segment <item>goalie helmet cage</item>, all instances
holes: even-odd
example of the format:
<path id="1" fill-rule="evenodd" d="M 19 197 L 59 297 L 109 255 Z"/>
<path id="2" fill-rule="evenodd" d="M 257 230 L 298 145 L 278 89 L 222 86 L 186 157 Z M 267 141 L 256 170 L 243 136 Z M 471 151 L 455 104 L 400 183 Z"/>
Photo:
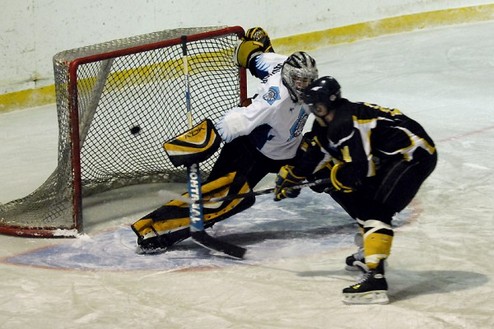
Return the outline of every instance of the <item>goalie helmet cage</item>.
<path id="1" fill-rule="evenodd" d="M 246 76 L 245 69 L 237 67 L 232 59 L 235 45 L 245 32 L 240 26 L 204 27 L 174 29 L 121 39 L 58 53 L 53 58 L 59 131 L 58 152 L 58 166 L 46 181 L 37 189 L 26 197 L 0 205 L 0 234 L 35 237 L 73 237 L 83 231 L 83 197 L 125 186 L 147 183 L 185 182 L 186 176 L 185 168 L 177 168 L 172 165 L 163 148 L 164 142 L 188 130 L 181 37 L 187 35 L 188 67 L 191 108 L 197 121 L 207 118 L 215 121 L 227 110 L 238 105 L 240 101 L 246 98 Z M 217 157 L 217 153 L 200 165 L 208 173 Z"/>

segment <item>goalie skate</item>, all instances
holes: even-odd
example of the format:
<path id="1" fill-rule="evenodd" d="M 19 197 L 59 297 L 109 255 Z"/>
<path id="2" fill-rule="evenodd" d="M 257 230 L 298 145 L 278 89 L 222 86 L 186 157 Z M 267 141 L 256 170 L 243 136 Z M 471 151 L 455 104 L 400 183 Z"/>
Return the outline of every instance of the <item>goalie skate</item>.
<path id="1" fill-rule="evenodd" d="M 137 241 L 138 247 L 137 245 L 136 252 L 138 254 L 148 254 L 150 255 L 164 253 L 174 245 L 177 243 L 190 237 L 190 231 L 188 227 L 182 229 L 162 235 L 152 236 L 154 237 L 143 238 L 139 237 Z"/>

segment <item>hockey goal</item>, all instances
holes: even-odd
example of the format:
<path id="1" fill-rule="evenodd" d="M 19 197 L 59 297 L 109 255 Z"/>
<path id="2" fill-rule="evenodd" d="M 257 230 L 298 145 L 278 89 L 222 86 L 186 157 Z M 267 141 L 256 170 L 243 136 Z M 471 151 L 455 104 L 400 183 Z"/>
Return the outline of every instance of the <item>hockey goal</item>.
<path id="1" fill-rule="evenodd" d="M 175 182 L 185 180 L 185 170 L 174 167 L 168 159 L 162 146 L 163 142 L 188 130 L 182 48 L 182 36 L 187 36 L 188 83 L 190 87 L 190 104 L 196 123 L 205 118 L 215 121 L 228 109 L 235 106 L 246 97 L 246 70 L 237 68 L 232 59 L 235 44 L 244 33 L 242 27 L 226 27 L 185 28 L 169 30 L 117 40 L 58 53 L 53 57 L 59 127 L 58 166 L 45 183 L 28 196 L 0 205 L 0 233 L 12 235 L 38 237 L 73 237 L 83 230 L 83 198 L 98 193 L 130 185 L 159 182 Z M 210 170 L 216 156 L 200 165 L 204 172 Z"/>

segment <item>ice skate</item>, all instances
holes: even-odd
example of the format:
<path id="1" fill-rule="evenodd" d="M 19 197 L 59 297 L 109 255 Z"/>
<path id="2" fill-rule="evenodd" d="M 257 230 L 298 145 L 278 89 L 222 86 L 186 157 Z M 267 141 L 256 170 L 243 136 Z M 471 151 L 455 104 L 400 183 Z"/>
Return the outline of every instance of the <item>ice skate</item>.
<path id="1" fill-rule="evenodd" d="M 157 254 L 164 253 L 174 245 L 179 242 L 187 238 L 191 235 L 188 227 L 183 229 L 179 230 L 165 234 L 146 238 L 139 237 L 137 240 L 136 254 Z"/>
<path id="2" fill-rule="evenodd" d="M 361 269 L 359 268 L 362 264 L 366 264 L 365 263 L 364 251 L 362 247 L 360 247 L 357 252 L 345 258 L 345 270 L 350 271 L 358 271 Z"/>
<path id="3" fill-rule="evenodd" d="M 365 259 L 363 245 L 363 238 L 361 233 L 356 233 L 354 237 L 354 242 L 355 244 L 358 248 L 357 252 L 356 252 L 349 256 L 345 258 L 345 270 L 350 271 L 357 271 L 361 270 L 362 265 L 365 264 Z"/>
<path id="4" fill-rule="evenodd" d="M 387 295 L 388 285 L 384 273 L 384 262 L 382 259 L 376 269 L 368 270 L 366 266 L 361 268 L 364 272 L 362 279 L 355 284 L 343 289 L 343 302 L 346 304 L 385 304 L 389 303 L 389 299 Z"/>

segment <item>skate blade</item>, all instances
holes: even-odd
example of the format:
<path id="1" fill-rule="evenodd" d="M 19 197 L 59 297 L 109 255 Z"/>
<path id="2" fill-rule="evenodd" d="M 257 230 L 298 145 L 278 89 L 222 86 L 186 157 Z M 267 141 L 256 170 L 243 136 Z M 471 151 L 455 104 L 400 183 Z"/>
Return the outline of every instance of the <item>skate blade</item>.
<path id="1" fill-rule="evenodd" d="M 343 302 L 348 305 L 359 304 L 389 304 L 389 299 L 387 293 L 387 291 L 383 290 L 375 291 L 361 293 L 343 293 Z"/>
<path id="2" fill-rule="evenodd" d="M 141 255 L 156 255 L 164 253 L 169 249 L 166 248 L 158 248 L 160 247 L 152 248 L 142 248 L 141 246 L 137 246 L 135 252 L 136 254 Z"/>

